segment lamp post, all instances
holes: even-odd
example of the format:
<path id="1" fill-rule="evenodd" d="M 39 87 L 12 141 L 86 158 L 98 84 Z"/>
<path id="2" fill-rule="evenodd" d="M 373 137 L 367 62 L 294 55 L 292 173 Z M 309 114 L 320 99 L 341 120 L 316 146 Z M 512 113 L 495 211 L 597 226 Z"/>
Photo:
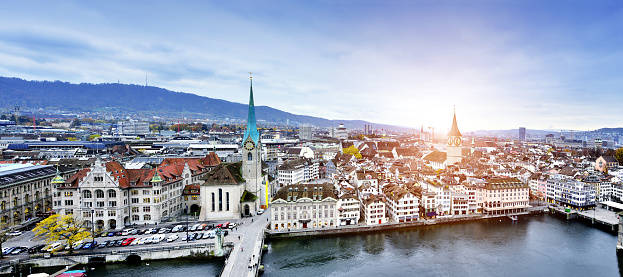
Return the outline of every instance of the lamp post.
<path id="1" fill-rule="evenodd" d="M 91 209 L 92 223 L 92 247 L 94 243 L 95 242 L 94 240 L 95 236 L 94 227 L 94 211 L 95 210 Z M 92 249 L 94 248 L 90 248 Z"/>
<path id="2" fill-rule="evenodd" d="M 187 243 L 190 243 L 189 233 L 188 220 L 188 206 L 186 206 L 186 239 Z"/>

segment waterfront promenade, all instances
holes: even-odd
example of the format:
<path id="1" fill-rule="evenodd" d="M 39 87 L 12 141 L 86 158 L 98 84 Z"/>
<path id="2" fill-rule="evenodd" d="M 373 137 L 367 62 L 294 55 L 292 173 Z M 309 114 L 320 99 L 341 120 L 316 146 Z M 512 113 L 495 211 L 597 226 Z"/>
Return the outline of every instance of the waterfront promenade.
<path id="1" fill-rule="evenodd" d="M 220 276 L 226 277 L 253 276 L 257 276 L 261 260 L 261 255 L 264 232 L 268 224 L 269 212 L 268 210 L 263 215 L 242 219 L 237 222 L 245 222 L 229 234 L 226 238 L 225 242 L 234 242 L 235 246 L 232 250 Z"/>

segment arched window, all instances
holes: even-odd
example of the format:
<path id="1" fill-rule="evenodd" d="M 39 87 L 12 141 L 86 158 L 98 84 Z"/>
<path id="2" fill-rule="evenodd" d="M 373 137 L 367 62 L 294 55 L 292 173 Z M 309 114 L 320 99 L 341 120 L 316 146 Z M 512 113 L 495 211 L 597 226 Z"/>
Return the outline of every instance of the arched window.
<path id="1" fill-rule="evenodd" d="M 28 194 L 27 193 L 24 197 L 24 203 L 26 203 L 30 202 L 30 195 Z"/>
<path id="2" fill-rule="evenodd" d="M 104 194 L 103 190 L 96 190 L 95 193 L 96 194 L 96 198 L 104 198 Z"/>
<path id="3" fill-rule="evenodd" d="M 116 191 L 111 189 L 109 190 L 108 191 L 108 197 L 111 198 L 116 198 Z"/>
<path id="4" fill-rule="evenodd" d="M 39 200 L 40 198 L 40 193 L 41 192 L 37 191 L 35 193 L 35 200 Z"/>
<path id="5" fill-rule="evenodd" d="M 18 205 L 18 199 L 16 196 L 13 200 L 13 205 L 14 207 Z"/>
<path id="6" fill-rule="evenodd" d="M 249 152 L 248 155 L 248 161 L 252 161 L 253 160 L 253 156 L 252 153 Z"/>
<path id="7" fill-rule="evenodd" d="M 45 198 L 49 197 L 49 190 L 47 187 L 44 192 L 44 197 L 47 197 Z"/>
<path id="8" fill-rule="evenodd" d="M 83 198 L 88 199 L 92 198 L 92 194 L 90 190 L 84 190 L 83 193 Z"/>
<path id="9" fill-rule="evenodd" d="M 0 205 L 0 210 L 6 210 L 6 201 L 2 201 Z"/>

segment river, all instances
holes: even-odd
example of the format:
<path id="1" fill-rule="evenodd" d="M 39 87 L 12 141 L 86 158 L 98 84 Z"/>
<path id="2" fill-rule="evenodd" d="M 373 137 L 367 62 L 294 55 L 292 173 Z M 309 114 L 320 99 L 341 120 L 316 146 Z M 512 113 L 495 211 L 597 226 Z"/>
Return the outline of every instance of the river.
<path id="1" fill-rule="evenodd" d="M 568 220 L 547 214 L 523 216 L 516 222 L 506 219 L 475 221 L 355 235 L 282 239 L 269 242 L 269 251 L 263 256 L 266 276 L 460 276 L 619 276 L 616 252 L 616 234 L 598 229 L 577 220 Z M 101 266 L 90 272 L 89 276 L 101 277 L 114 276 L 168 277 L 185 276 L 217 276 L 222 266 L 222 259 L 205 262 L 172 260 L 129 265 L 122 264 Z"/>

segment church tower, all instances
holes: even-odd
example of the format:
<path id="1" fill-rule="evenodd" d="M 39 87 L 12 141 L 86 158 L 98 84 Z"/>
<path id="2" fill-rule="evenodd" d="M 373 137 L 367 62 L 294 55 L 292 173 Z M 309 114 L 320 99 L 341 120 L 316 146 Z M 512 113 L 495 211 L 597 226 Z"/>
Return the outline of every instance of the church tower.
<path id="1" fill-rule="evenodd" d="M 454 111 L 454 116 L 452 126 L 448 134 L 447 161 L 447 165 L 452 165 L 458 163 L 462 161 L 462 136 L 458 128 L 456 120 L 456 114 Z"/>
<path id="2" fill-rule="evenodd" d="M 261 203 L 265 203 L 265 200 L 262 194 L 262 180 L 263 180 L 261 172 L 261 145 L 259 133 L 257 129 L 256 122 L 254 103 L 252 84 L 252 76 L 251 78 L 250 95 L 248 115 L 247 125 L 242 142 L 242 177 L 246 180 L 245 188 L 246 190 L 259 198 Z"/>

